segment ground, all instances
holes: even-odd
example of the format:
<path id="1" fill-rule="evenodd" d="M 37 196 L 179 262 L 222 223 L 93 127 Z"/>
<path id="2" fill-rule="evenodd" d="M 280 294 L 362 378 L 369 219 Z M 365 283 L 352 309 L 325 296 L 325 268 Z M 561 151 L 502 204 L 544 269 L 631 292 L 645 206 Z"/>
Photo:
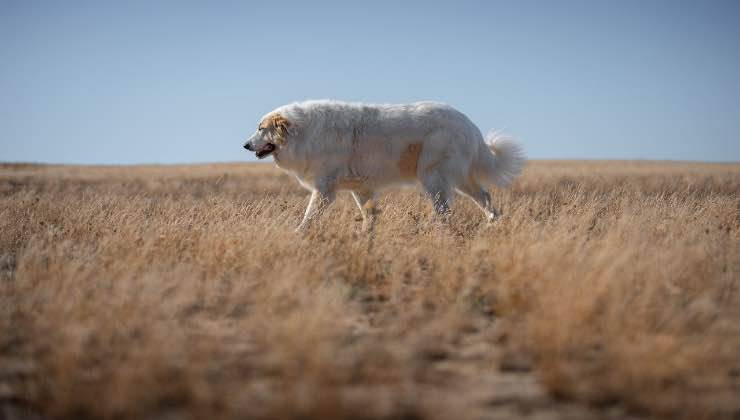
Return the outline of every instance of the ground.
<path id="1" fill-rule="evenodd" d="M 308 198 L 293 179 L 268 164 L 102 167 L 5 164 L 0 166 L 0 417 L 11 418 L 499 419 L 739 418 L 740 407 L 740 165 L 651 162 L 532 162 L 511 189 L 491 192 L 505 216 L 492 226 L 466 198 L 457 200 L 447 223 L 433 218 L 431 203 L 412 187 L 383 195 L 374 237 L 361 232 L 359 214 L 349 194 L 342 194 L 318 225 L 301 236 L 294 232 Z"/>

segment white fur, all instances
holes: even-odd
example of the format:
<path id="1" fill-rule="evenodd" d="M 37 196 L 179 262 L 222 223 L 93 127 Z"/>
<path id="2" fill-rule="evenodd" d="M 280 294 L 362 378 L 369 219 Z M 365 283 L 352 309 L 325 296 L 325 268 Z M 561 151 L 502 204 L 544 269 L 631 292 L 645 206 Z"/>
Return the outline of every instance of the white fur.
<path id="1" fill-rule="evenodd" d="M 379 105 L 321 100 L 295 103 L 279 107 L 265 116 L 260 124 L 277 115 L 287 120 L 286 130 L 261 129 L 250 138 L 245 147 L 256 151 L 267 150 L 268 143 L 275 145 L 274 158 L 278 166 L 295 175 L 302 185 L 313 192 L 299 229 L 305 228 L 320 211 L 333 201 L 337 190 L 351 190 L 363 214 L 366 228 L 372 228 L 374 211 L 372 205 L 376 192 L 391 185 L 418 181 L 432 200 L 437 214 L 448 213 L 455 191 L 471 198 L 482 208 L 490 221 L 500 214 L 493 206 L 484 186 L 490 184 L 505 186 L 521 173 L 525 160 L 522 147 L 511 139 L 492 133 L 484 140 L 479 129 L 462 113 L 445 104 L 432 102 L 391 105 Z"/>

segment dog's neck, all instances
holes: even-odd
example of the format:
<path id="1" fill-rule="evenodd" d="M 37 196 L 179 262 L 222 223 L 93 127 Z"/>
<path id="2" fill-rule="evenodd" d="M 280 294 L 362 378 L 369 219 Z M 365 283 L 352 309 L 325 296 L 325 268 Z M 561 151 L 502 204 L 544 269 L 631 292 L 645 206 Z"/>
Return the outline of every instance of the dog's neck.
<path id="1" fill-rule="evenodd" d="M 295 158 L 291 152 L 291 150 L 285 149 L 278 149 L 272 155 L 275 163 L 279 168 L 304 175 L 308 170 L 309 166 L 309 160 L 305 159 L 301 160 Z"/>

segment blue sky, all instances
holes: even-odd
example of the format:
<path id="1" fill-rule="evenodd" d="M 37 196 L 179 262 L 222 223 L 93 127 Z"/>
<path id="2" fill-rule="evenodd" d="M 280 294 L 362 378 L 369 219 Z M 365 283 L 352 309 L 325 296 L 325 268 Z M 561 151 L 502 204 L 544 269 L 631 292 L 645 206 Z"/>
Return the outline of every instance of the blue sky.
<path id="1" fill-rule="evenodd" d="M 573 1 L 326 2 L 50 1 L 0 0 L 0 161 L 80 163 L 166 163 L 252 160 L 240 146 L 263 114 L 275 107 L 295 100 L 325 98 L 377 102 L 406 102 L 426 99 L 447 102 L 464 112 L 485 132 L 495 127 L 523 141 L 530 158 L 656 159 L 740 161 L 740 1 Z"/>

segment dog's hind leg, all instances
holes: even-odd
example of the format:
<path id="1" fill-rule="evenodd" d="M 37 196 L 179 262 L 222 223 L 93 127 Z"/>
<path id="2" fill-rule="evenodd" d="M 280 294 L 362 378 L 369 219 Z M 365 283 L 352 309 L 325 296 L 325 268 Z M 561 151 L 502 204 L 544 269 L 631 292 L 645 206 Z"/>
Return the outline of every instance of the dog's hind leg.
<path id="1" fill-rule="evenodd" d="M 458 180 L 463 174 L 460 166 L 460 151 L 450 146 L 454 142 L 449 139 L 454 139 L 455 133 L 440 131 L 429 135 L 425 140 L 420 151 L 415 165 L 417 178 L 432 201 L 437 215 L 443 216 L 448 214 L 454 198 L 454 186 L 458 184 Z"/>
<path id="2" fill-rule="evenodd" d="M 457 188 L 458 192 L 472 199 L 481 209 L 485 214 L 488 221 L 491 222 L 495 221 L 501 215 L 500 211 L 493 206 L 490 193 L 478 184 L 474 179 L 470 178 L 467 183 L 458 186 Z"/>
<path id="3" fill-rule="evenodd" d="M 437 215 L 447 215 L 450 211 L 450 207 L 453 200 L 452 189 L 449 182 L 442 177 L 440 173 L 436 171 L 421 174 L 420 181 L 424 189 L 434 204 L 434 209 Z"/>
<path id="4" fill-rule="evenodd" d="M 375 216 L 377 212 L 375 205 L 374 193 L 369 191 L 352 191 L 352 195 L 362 215 L 363 221 L 363 231 L 372 232 L 374 227 L 375 220 Z"/>
<path id="5" fill-rule="evenodd" d="M 299 232 L 303 231 L 310 225 L 311 221 L 321 214 L 335 199 L 335 194 L 333 190 L 325 189 L 318 189 L 313 191 L 310 197 L 309 203 L 305 211 L 304 216 L 296 231 Z"/>

